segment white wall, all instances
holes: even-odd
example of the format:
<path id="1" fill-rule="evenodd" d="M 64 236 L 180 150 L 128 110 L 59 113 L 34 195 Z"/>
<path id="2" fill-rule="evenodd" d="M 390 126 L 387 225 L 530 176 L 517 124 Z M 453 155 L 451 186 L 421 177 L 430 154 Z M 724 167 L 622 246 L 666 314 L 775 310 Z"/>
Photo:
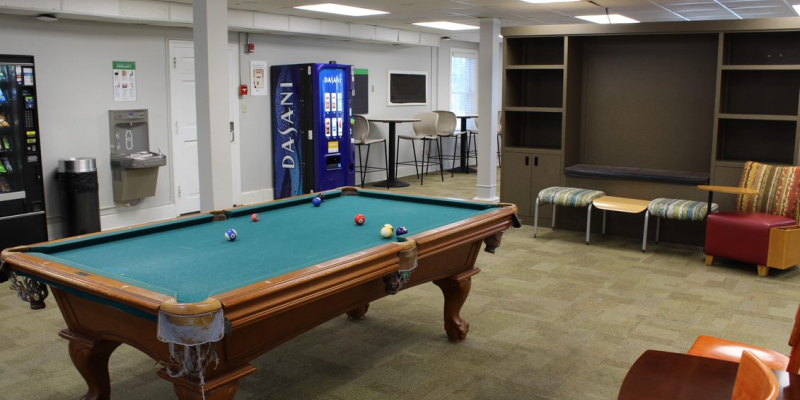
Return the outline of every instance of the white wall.
<path id="1" fill-rule="evenodd" d="M 244 82 L 249 84 L 249 70 L 250 60 L 267 61 L 269 66 L 286 64 L 309 63 L 322 63 L 334 60 L 338 63 L 353 65 L 357 68 L 369 69 L 369 86 L 375 90 L 369 93 L 369 116 L 396 117 L 413 117 L 416 113 L 435 109 L 437 84 L 436 49 L 416 46 L 384 45 L 273 35 L 251 35 L 249 40 L 257 46 L 254 54 L 242 54 L 240 61 Z M 246 192 L 272 186 L 272 164 L 270 156 L 271 145 L 270 96 L 246 96 L 241 99 L 242 104 L 247 104 L 248 113 L 242 114 L 240 122 L 242 129 L 252 133 L 242 137 L 241 145 L 242 159 L 242 190 Z M 387 106 L 387 72 L 391 70 L 424 71 L 428 73 L 431 97 L 428 106 Z M 373 146 L 370 164 L 374 166 L 383 165 L 382 147 Z M 388 137 L 388 125 L 372 123 L 370 135 Z M 401 143 L 400 160 L 411 160 L 411 147 L 409 143 Z M 397 134 L 414 133 L 410 123 L 397 124 Z M 414 166 L 402 166 L 398 176 L 414 175 Z M 373 173 L 368 176 L 367 182 L 385 179 L 384 173 Z"/>
<path id="2" fill-rule="evenodd" d="M 103 230 L 111 228 L 175 217 L 172 189 L 167 41 L 171 39 L 192 40 L 191 29 L 63 20 L 53 23 L 45 23 L 26 16 L 0 15 L 0 54 L 34 55 L 36 64 L 42 152 L 49 231 L 51 238 L 61 237 L 59 202 L 55 177 L 58 159 L 79 156 L 97 158 Z M 335 61 L 370 70 L 370 116 L 410 117 L 419 112 L 438 108 L 439 100 L 450 92 L 437 96 L 440 55 L 436 48 L 414 46 L 384 45 L 277 35 L 251 34 L 250 39 L 257 45 L 255 54 L 239 53 L 242 81 L 249 84 L 249 60 L 265 60 L 271 65 L 297 63 Z M 168 166 L 159 169 L 157 194 L 132 207 L 118 206 L 113 202 L 108 127 L 108 110 L 149 109 L 150 147 L 154 150 L 160 149 L 168 155 Z M 240 103 L 247 105 L 248 112 L 240 115 L 242 189 L 244 202 L 270 199 L 272 188 L 269 97 L 243 96 Z M 431 97 L 429 106 L 387 107 L 386 81 L 388 69 L 423 71 L 429 72 Z M 137 102 L 113 102 L 111 61 L 135 61 L 137 69 Z M 388 136 L 386 124 L 373 124 L 374 134 Z M 412 132 L 411 124 L 398 124 L 398 134 Z M 370 164 L 381 162 L 380 149 L 374 149 Z M 414 174 L 413 166 L 401 168 L 400 176 Z M 239 35 L 232 33 L 228 40 L 237 44 Z M 410 149 L 406 148 L 400 158 L 410 158 Z M 382 174 L 373 174 L 370 180 L 383 180 Z"/>
<path id="3" fill-rule="evenodd" d="M 110 161 L 110 148 L 108 110 L 131 109 L 149 109 L 150 148 L 168 153 L 170 148 L 168 129 L 168 97 L 166 37 L 191 39 L 191 30 L 87 22 L 61 21 L 54 23 L 40 22 L 31 17 L 13 16 L 0 16 L 0 53 L 31 55 L 35 56 L 43 168 L 45 180 L 46 204 L 51 237 L 61 236 L 59 203 L 55 174 L 58 159 L 69 157 L 93 157 L 97 159 L 102 221 L 104 229 L 127 224 L 174 217 L 169 167 L 160 168 L 156 196 L 144 199 L 139 205 L 131 207 L 116 207 L 113 201 Z M 114 102 L 112 90 L 112 62 L 116 61 L 136 61 L 137 85 L 137 102 Z"/>

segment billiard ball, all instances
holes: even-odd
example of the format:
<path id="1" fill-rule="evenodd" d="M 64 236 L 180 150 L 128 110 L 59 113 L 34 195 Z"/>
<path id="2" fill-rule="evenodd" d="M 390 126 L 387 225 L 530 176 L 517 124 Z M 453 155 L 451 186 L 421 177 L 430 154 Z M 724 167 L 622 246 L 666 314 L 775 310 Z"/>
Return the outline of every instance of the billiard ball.
<path id="1" fill-rule="evenodd" d="M 315 207 L 319 207 L 322 203 L 322 199 L 318 197 L 314 197 L 312 201 L 312 203 Z"/>
<path id="2" fill-rule="evenodd" d="M 251 215 L 251 220 L 254 222 L 258 222 L 260 219 L 260 217 L 258 213 L 255 213 Z"/>
<path id="3" fill-rule="evenodd" d="M 320 193 L 315 197 L 317 197 L 322 201 L 324 202 L 325 200 L 325 195 L 324 193 Z"/>
<path id="4" fill-rule="evenodd" d="M 385 238 L 390 238 L 393 234 L 393 230 L 385 225 L 383 226 L 380 232 L 382 237 Z"/>
<path id="5" fill-rule="evenodd" d="M 358 225 L 363 225 L 365 222 L 365 216 L 362 214 L 357 214 L 355 217 L 355 223 Z"/>
<path id="6" fill-rule="evenodd" d="M 228 241 L 234 241 L 236 240 L 238 236 L 237 232 L 233 229 L 229 229 L 225 232 L 225 236 Z"/>
<path id="7" fill-rule="evenodd" d="M 383 226 L 384 228 L 388 228 L 389 230 L 394 231 L 394 229 L 392 225 L 390 224 L 384 224 Z"/>
<path id="8" fill-rule="evenodd" d="M 404 235 L 408 233 L 408 231 L 406 227 L 401 226 L 396 229 L 395 233 L 397 237 Z"/>

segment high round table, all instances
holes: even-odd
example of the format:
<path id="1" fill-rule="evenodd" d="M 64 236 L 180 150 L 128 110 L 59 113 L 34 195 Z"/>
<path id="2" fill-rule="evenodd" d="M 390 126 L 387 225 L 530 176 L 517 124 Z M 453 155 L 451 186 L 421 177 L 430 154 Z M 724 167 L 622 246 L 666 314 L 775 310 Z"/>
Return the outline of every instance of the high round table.
<path id="1" fill-rule="evenodd" d="M 396 124 L 399 123 L 420 122 L 420 119 L 410 118 L 393 118 L 371 117 L 367 117 L 369 122 L 381 123 L 385 123 L 389 124 L 389 163 L 388 180 L 381 181 L 373 183 L 373 186 L 389 188 L 405 187 L 409 186 L 409 184 L 396 179 L 395 170 L 396 158 L 395 160 L 396 150 Z"/>

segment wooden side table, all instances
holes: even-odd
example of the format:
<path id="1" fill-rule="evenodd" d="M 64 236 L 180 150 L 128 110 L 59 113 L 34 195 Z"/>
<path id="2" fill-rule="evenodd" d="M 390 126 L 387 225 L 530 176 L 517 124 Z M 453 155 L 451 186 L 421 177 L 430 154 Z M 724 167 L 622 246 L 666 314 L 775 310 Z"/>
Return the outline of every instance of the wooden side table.
<path id="1" fill-rule="evenodd" d="M 636 214 L 645 212 L 642 248 L 642 252 L 646 252 L 646 245 L 649 215 L 648 207 L 651 201 L 647 200 L 643 200 L 610 196 L 605 196 L 594 200 L 593 203 L 594 207 L 603 210 L 603 216 L 602 233 L 604 236 L 606 229 L 606 212 L 609 211 Z M 588 245 L 588 237 L 587 242 Z"/>

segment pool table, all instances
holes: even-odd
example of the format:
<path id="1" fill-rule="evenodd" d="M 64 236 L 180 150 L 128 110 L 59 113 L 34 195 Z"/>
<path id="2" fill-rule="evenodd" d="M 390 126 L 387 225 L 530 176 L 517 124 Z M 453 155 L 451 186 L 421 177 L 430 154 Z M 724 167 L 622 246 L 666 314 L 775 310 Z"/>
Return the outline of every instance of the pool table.
<path id="1" fill-rule="evenodd" d="M 395 194 L 348 187 L 323 193 L 326 199 L 320 207 L 313 206 L 309 195 L 31 245 L 3 250 L 0 277 L 9 280 L 21 299 L 29 301 L 32 308 L 43 308 L 48 292 L 52 292 L 68 326 L 59 335 L 68 340 L 71 359 L 89 387 L 84 399 L 108 399 L 111 393 L 107 362 L 114 349 L 123 343 L 134 346 L 164 366 L 157 375 L 172 382 L 179 399 L 233 399 L 240 379 L 256 370 L 249 362 L 267 351 L 324 322 L 346 313 L 353 320 L 363 319 L 371 301 L 432 280 L 444 293 L 444 328 L 450 342 L 464 341 L 470 325 L 459 315 L 470 289 L 471 277 L 481 271 L 473 266 L 483 242 L 492 254 L 506 229 L 519 225 L 514 204 L 496 204 Z M 382 238 L 380 230 L 384 223 L 407 227 L 409 233 L 401 237 Z M 233 228 L 239 233 L 235 241 L 225 240 L 225 230 Z M 357 213 L 366 215 L 366 224 L 359 226 L 353 221 Z M 258 223 L 250 220 L 253 213 L 261 215 Z"/>

